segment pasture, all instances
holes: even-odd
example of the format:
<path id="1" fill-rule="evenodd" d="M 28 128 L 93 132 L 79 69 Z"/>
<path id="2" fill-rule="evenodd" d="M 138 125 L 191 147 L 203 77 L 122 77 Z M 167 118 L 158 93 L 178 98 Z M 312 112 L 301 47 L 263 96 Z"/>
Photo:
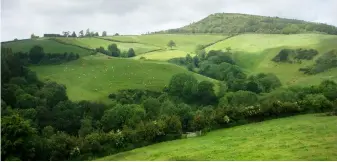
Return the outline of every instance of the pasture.
<path id="1" fill-rule="evenodd" d="M 320 34 L 297 34 L 293 35 L 263 34 L 242 34 L 217 43 L 207 48 L 206 51 L 213 50 L 226 50 L 227 47 L 231 47 L 234 53 L 233 57 L 240 67 L 245 68 L 248 74 L 265 73 L 273 73 L 277 75 L 285 86 L 303 84 L 303 83 L 310 84 L 317 84 L 325 79 L 331 79 L 337 81 L 337 73 L 335 73 L 337 69 L 332 69 L 317 75 L 306 75 L 299 71 L 298 69 L 314 64 L 314 62 L 320 55 L 333 49 L 337 49 L 337 36 Z M 276 63 L 270 60 L 274 57 L 284 48 L 297 49 L 297 48 L 314 49 L 318 50 L 319 55 L 315 56 L 313 60 L 303 60 L 301 64 L 295 63 L 294 64 L 288 63 Z"/>
<path id="2" fill-rule="evenodd" d="M 168 49 L 167 44 L 170 40 L 172 40 L 176 43 L 176 47 L 173 48 L 176 49 L 187 52 L 194 52 L 197 45 L 206 45 L 227 38 L 227 36 L 225 35 L 205 35 L 197 34 L 193 35 L 183 34 L 153 34 L 151 35 L 127 36 L 110 36 L 105 38 L 108 38 L 113 39 L 121 41 L 131 41 L 158 46 L 164 49 Z"/>
<path id="3" fill-rule="evenodd" d="M 66 53 L 64 52 L 71 53 L 69 52 L 77 53 L 81 56 L 86 56 L 91 54 L 91 51 L 70 45 L 68 45 L 62 44 L 52 40 L 44 39 L 29 39 L 31 40 L 18 41 L 14 42 L 2 43 L 1 44 L 2 47 L 11 48 L 13 52 L 29 52 L 29 51 L 33 46 L 38 45 L 42 47 L 46 53 Z"/>
<path id="4" fill-rule="evenodd" d="M 304 46 L 309 46 L 319 44 L 323 41 L 335 38 L 337 37 L 332 35 L 316 34 L 295 34 L 291 35 L 275 34 L 243 34 L 225 40 L 217 43 L 206 48 L 206 51 L 215 50 L 224 50 L 228 47 L 235 51 L 244 51 L 248 53 L 259 54 L 267 49 L 280 47 L 285 46 L 299 47 Z"/>
<path id="5" fill-rule="evenodd" d="M 37 72 L 39 78 L 44 80 L 48 79 L 63 84 L 67 85 L 67 94 L 71 100 L 89 100 L 102 101 L 104 102 L 108 100 L 108 96 L 111 92 L 115 92 L 122 89 L 145 89 L 157 91 L 161 91 L 169 82 L 173 75 L 179 73 L 192 73 L 181 67 L 166 63 L 160 63 L 144 61 L 140 61 L 129 59 L 121 59 L 117 58 L 107 59 L 107 56 L 98 54 L 85 57 L 75 61 L 59 65 L 37 66 L 32 67 L 32 70 Z M 217 84 L 217 82 L 209 78 L 193 73 L 198 80 L 209 80 Z"/>
<path id="6" fill-rule="evenodd" d="M 258 123 L 249 124 L 230 128 L 213 131 L 203 136 L 160 143 L 105 157 L 95 160 L 101 160 L 114 161 L 121 160 L 125 161 L 134 160 L 159 160 L 163 161 L 170 160 L 200 160 L 248 160 L 281 160 L 285 161 L 296 160 L 308 161 L 313 160 L 319 161 L 328 160 L 337 160 L 337 126 L 337 120 L 335 116 L 326 116 L 323 114 L 309 114 L 271 120 Z"/>
<path id="7" fill-rule="evenodd" d="M 115 42 L 107 40 L 91 37 L 87 37 L 89 38 L 56 38 L 59 40 L 63 42 L 80 46 L 92 49 L 95 49 L 101 47 L 101 46 L 107 49 L 110 44 L 116 44 L 118 48 L 122 51 L 127 51 L 130 49 L 128 48 L 133 48 L 136 54 L 137 55 L 151 51 L 161 49 L 157 47 L 156 46 L 140 44 L 141 43 L 127 43 Z"/>
<path id="8" fill-rule="evenodd" d="M 132 58 L 138 60 L 139 59 L 143 57 L 146 59 L 152 60 L 165 61 L 166 61 L 173 58 L 182 57 L 187 57 L 185 56 L 189 53 L 183 51 L 177 50 L 167 50 L 163 51 L 157 51 L 151 52 L 141 55 Z M 192 57 L 196 54 L 190 54 Z"/>

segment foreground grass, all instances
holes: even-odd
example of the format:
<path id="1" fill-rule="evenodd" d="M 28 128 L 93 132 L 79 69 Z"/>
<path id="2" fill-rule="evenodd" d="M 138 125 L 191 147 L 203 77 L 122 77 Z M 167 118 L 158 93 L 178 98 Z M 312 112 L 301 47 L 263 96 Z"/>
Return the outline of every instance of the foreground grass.
<path id="1" fill-rule="evenodd" d="M 166 86 L 167 86 L 172 76 L 178 73 L 190 73 L 196 76 L 197 80 L 209 80 L 215 83 L 217 82 L 215 81 L 203 76 L 192 73 L 181 67 L 172 64 L 151 62 L 128 59 L 121 59 L 115 58 L 109 59 L 104 55 L 97 55 L 93 56 L 88 56 L 75 61 L 59 65 L 38 66 L 32 67 L 32 70 L 37 72 L 38 76 L 39 77 L 44 80 L 48 79 L 66 85 L 67 89 L 67 93 L 71 100 L 87 100 L 102 101 L 104 102 L 108 100 L 108 95 L 113 92 L 123 89 L 145 89 L 157 91 L 161 91 Z"/>
<path id="2" fill-rule="evenodd" d="M 33 40 L 31 39 L 29 40 L 17 41 L 5 43 L 1 43 L 1 45 L 2 47 L 11 48 L 13 52 L 29 52 L 29 51 L 33 46 L 38 45 L 42 47 L 46 53 L 65 53 L 63 52 L 71 53 L 69 52 L 77 53 L 81 56 L 85 56 L 90 55 L 91 52 L 87 50 L 77 47 L 70 45 L 66 45 L 56 42 L 52 40 L 44 39 L 37 39 Z"/>
<path id="3" fill-rule="evenodd" d="M 326 116 L 322 114 L 310 114 L 272 120 L 214 131 L 209 133 L 205 136 L 187 139 L 176 140 L 157 144 L 105 157 L 97 160 L 108 160 L 112 161 L 117 160 L 196 160 L 304 160 L 337 160 L 337 120 L 336 116 Z"/>

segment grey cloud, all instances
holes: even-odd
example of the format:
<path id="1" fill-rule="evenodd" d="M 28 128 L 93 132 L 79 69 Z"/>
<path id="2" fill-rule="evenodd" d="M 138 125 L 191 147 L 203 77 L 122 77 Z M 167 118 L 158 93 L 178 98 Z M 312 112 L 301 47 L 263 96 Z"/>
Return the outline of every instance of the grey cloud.
<path id="1" fill-rule="evenodd" d="M 1 37 L 2 41 L 11 40 L 15 38 L 28 38 L 32 32 L 41 36 L 44 33 L 60 33 L 65 30 L 73 31 L 77 32 L 89 28 L 95 31 L 101 32 L 105 30 L 110 34 L 117 32 L 124 34 L 139 34 L 147 32 L 180 27 L 199 20 L 210 14 L 219 12 L 242 13 L 300 19 L 337 25 L 337 1 L 335 0 L 236 0 L 59 0 L 55 1 L 37 0 L 2 0 L 1 27 Z"/>

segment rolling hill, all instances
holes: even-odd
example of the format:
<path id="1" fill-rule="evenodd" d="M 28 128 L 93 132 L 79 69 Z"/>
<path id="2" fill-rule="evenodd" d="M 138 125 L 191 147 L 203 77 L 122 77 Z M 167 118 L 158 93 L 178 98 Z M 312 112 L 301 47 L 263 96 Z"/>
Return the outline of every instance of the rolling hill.
<path id="1" fill-rule="evenodd" d="M 133 48 L 136 54 L 137 55 L 160 49 L 161 48 L 151 45 L 146 45 L 138 43 L 131 43 L 115 42 L 107 40 L 91 37 L 86 37 L 84 38 L 55 38 L 59 41 L 74 45 L 75 45 L 87 48 L 94 49 L 101 47 L 103 47 L 106 49 L 111 44 L 116 44 L 118 48 L 122 51 L 127 51 L 130 49 L 128 48 Z"/>
<path id="2" fill-rule="evenodd" d="M 159 160 L 163 161 L 170 160 L 175 160 L 179 161 L 188 160 L 266 160 L 327 160 L 333 160 L 337 159 L 337 144 L 337 136 L 336 117 L 329 117 L 318 114 L 310 114 L 273 120 L 214 131 L 209 133 L 204 136 L 186 139 L 183 139 L 156 144 L 109 156 L 104 157 L 96 160 L 116 161 L 121 160 L 125 161 L 132 160 Z"/>
<path id="3" fill-rule="evenodd" d="M 171 40 L 172 40 L 176 43 L 176 47 L 173 47 L 176 49 L 190 53 L 190 52 L 194 52 L 197 45 L 207 45 L 227 38 L 229 36 L 223 35 L 211 35 L 195 34 L 197 35 L 191 34 L 156 34 L 154 35 L 150 35 L 128 36 L 117 36 L 103 37 L 106 38 L 111 39 L 123 42 L 134 42 L 146 44 L 153 45 L 160 47 L 163 49 L 167 49 L 167 43 Z"/>
<path id="4" fill-rule="evenodd" d="M 14 51 L 12 52 L 29 52 L 29 51 L 33 46 L 38 45 L 42 47 L 46 53 L 64 53 L 66 52 L 71 53 L 69 52 L 77 53 L 81 56 L 86 56 L 92 54 L 92 51 L 87 50 L 82 48 L 70 45 L 66 45 L 52 40 L 40 38 L 41 39 L 34 39 L 15 41 L 7 42 L 3 42 L 2 41 L 1 46 L 5 48 L 10 48 Z"/>
<path id="5" fill-rule="evenodd" d="M 247 70 L 249 74 L 254 74 L 262 72 L 265 73 L 273 73 L 278 76 L 284 85 L 296 85 L 305 83 L 308 84 L 316 84 L 325 79 L 331 79 L 337 81 L 337 77 L 336 68 L 317 75 L 306 75 L 299 71 L 298 69 L 308 65 L 312 65 L 317 58 L 324 53 L 337 48 L 337 36 L 321 34 L 295 34 L 291 35 L 271 34 L 242 34 L 219 42 L 206 48 L 206 51 L 215 50 L 226 50 L 227 47 L 230 47 L 234 53 L 233 57 L 239 65 Z M 319 54 L 312 60 L 304 61 L 300 64 L 280 63 L 276 63 L 271 60 L 284 48 L 297 49 L 295 48 L 315 49 L 319 51 Z"/>
<path id="6" fill-rule="evenodd" d="M 155 32 L 156 33 L 222 33 L 232 35 L 243 33 L 254 33 L 277 34 L 285 34 L 308 33 L 317 32 L 331 34 L 337 34 L 337 28 L 334 26 L 319 23 L 315 23 L 299 20 L 289 19 L 274 17 L 270 17 L 254 15 L 243 14 L 233 13 L 215 13 L 217 14 L 212 14 L 205 18 L 197 22 L 195 22 L 180 28 L 163 31 Z"/>
<path id="7" fill-rule="evenodd" d="M 123 59 L 115 58 L 109 59 L 104 55 L 98 54 L 80 58 L 82 59 L 59 65 L 37 66 L 30 68 L 34 71 L 36 71 L 39 77 L 44 80 L 48 79 L 66 85 L 68 95 L 71 100 L 83 100 L 104 101 L 108 101 L 108 95 L 113 92 L 124 89 L 146 89 L 156 91 L 161 91 L 166 86 L 173 75 L 179 73 L 192 73 L 183 68 L 172 64 L 147 61 L 140 61 L 129 59 Z M 198 80 L 209 80 L 217 84 L 217 81 L 211 79 L 194 73 Z"/>

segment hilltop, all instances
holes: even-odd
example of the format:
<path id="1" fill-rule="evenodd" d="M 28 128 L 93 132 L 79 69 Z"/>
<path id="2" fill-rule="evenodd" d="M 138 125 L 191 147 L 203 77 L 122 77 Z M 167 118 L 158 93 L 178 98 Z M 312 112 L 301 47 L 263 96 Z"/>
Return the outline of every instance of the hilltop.
<path id="1" fill-rule="evenodd" d="M 308 33 L 314 33 L 337 34 L 337 29 L 335 26 L 319 23 L 308 22 L 302 20 L 290 19 L 275 17 L 253 15 L 234 13 L 216 13 L 212 14 L 201 20 L 180 28 L 175 29 L 171 29 L 164 31 L 160 31 L 157 33 L 222 33 L 232 35 L 243 33 L 254 33 L 277 34 L 285 34 Z"/>

